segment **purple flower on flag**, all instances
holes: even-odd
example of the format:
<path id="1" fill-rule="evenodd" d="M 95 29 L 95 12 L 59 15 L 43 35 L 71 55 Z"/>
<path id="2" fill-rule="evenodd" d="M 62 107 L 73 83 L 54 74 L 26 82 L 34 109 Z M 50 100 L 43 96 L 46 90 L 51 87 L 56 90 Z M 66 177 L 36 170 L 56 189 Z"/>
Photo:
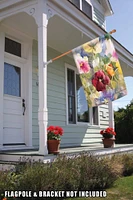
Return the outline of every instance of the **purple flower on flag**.
<path id="1" fill-rule="evenodd" d="M 106 49 L 105 36 L 104 34 L 103 36 L 99 37 L 99 41 L 101 45 L 102 50 L 100 54 L 103 58 L 105 55 Z"/>
<path id="2" fill-rule="evenodd" d="M 118 57 L 116 51 L 113 51 L 112 56 L 113 57 L 117 60 L 118 60 Z"/>
<path id="3" fill-rule="evenodd" d="M 95 87 L 97 91 L 102 91 L 106 90 L 106 84 L 107 86 L 110 82 L 110 80 L 108 76 L 106 75 L 105 74 L 102 70 L 100 70 L 95 73 L 93 78 L 92 79 L 92 83 L 94 87 Z"/>
<path id="4" fill-rule="evenodd" d="M 80 67 L 79 71 L 80 69 L 80 72 L 86 73 L 90 71 L 90 67 L 87 61 L 81 60 L 79 61 L 78 62 Z"/>
<path id="5" fill-rule="evenodd" d="M 107 91 L 103 91 L 102 96 L 104 99 L 110 99 L 112 102 L 114 99 L 115 90 L 107 90 L 109 91 L 105 90 Z"/>

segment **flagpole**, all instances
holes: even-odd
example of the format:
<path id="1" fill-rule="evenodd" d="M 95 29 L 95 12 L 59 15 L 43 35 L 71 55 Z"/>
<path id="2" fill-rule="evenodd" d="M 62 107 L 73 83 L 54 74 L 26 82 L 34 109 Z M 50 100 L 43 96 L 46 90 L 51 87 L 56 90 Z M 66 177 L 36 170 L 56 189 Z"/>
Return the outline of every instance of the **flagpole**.
<path id="1" fill-rule="evenodd" d="M 68 51 L 52 59 L 45 63 L 45 65 L 47 65 L 60 58 L 72 52 L 72 49 Z M 112 34 L 116 32 L 116 30 L 114 28 L 113 30 L 108 33 L 108 34 Z"/>

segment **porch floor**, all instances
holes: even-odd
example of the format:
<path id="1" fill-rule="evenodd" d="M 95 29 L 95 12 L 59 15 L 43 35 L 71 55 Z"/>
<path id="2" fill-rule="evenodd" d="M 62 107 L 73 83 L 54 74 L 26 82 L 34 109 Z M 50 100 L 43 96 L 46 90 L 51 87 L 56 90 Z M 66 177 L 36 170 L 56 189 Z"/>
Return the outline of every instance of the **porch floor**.
<path id="1" fill-rule="evenodd" d="M 82 153 L 82 152 L 86 152 L 91 153 L 95 155 L 101 156 L 114 154 L 118 153 L 122 153 L 133 152 L 133 144 L 115 144 L 115 147 L 113 148 L 103 148 L 103 144 L 99 144 L 99 146 L 94 145 L 88 146 L 73 147 L 63 148 L 60 149 L 60 155 L 63 154 L 70 156 Z M 19 160 L 23 158 L 35 160 L 41 160 L 45 162 L 53 161 L 52 160 L 57 157 L 53 154 L 43 155 L 39 155 L 39 151 L 34 149 L 24 149 L 22 150 L 4 150 L 0 152 L 0 163 L 5 162 L 18 162 Z"/>

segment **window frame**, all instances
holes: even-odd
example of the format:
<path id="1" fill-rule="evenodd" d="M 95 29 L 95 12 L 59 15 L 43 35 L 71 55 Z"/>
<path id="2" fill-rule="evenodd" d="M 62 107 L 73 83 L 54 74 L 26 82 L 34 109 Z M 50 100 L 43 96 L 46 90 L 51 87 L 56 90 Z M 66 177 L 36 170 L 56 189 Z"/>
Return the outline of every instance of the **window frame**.
<path id="1" fill-rule="evenodd" d="M 72 1 L 73 0 L 68 0 L 74 5 L 75 5 L 75 7 L 83 12 L 87 17 L 92 19 L 93 21 L 94 19 L 93 20 L 94 15 L 93 17 L 94 9 L 92 3 L 87 1 L 88 0 L 84 0 L 91 6 L 91 17 L 87 15 L 89 14 L 86 14 L 83 10 L 83 0 L 78 0 L 79 2 L 79 9 Z"/>
<path id="2" fill-rule="evenodd" d="M 7 54 L 9 54 L 18 58 L 19 59 L 23 58 L 23 45 L 22 41 L 18 40 L 19 39 L 14 38 L 11 36 L 7 34 L 6 33 L 4 40 L 4 52 Z M 6 45 L 5 47 L 6 40 L 5 42 L 6 38 L 20 44 L 21 46 L 20 50 L 21 52 L 21 56 L 16 55 L 8 52 L 6 50 L 5 52 Z"/>
<path id="3" fill-rule="evenodd" d="M 66 82 L 67 86 L 67 102 L 69 102 L 68 99 L 69 97 L 73 98 L 71 99 L 74 100 L 74 108 L 75 106 L 74 111 L 76 111 L 76 95 L 75 91 L 76 85 L 75 87 L 76 82 L 75 78 L 76 76 L 75 75 L 75 71 L 73 69 L 67 68 L 67 78 L 66 76 L 67 80 L 67 84 Z M 74 95 L 70 95 L 68 92 L 68 69 L 72 71 L 73 71 L 74 75 Z M 70 124 L 75 124 L 77 119 L 76 116 L 76 112 L 75 112 L 73 117 L 73 121 L 69 122 L 69 119 L 68 122 Z M 69 107 L 67 103 L 67 112 Z M 69 111 L 68 114 L 69 116 Z"/>
<path id="4" fill-rule="evenodd" d="M 84 12 L 86 11 L 83 11 L 83 0 L 81 0 L 80 3 L 80 7 L 82 8 L 80 8 L 85 15 L 88 15 L 86 16 L 93 20 L 93 7 L 91 3 L 86 0 L 84 0 L 87 4 L 88 3 L 91 8 L 91 16 L 89 16 L 89 15 Z"/>
<path id="5" fill-rule="evenodd" d="M 87 122 L 78 122 L 77 117 L 77 105 L 76 90 L 76 75 L 79 74 L 77 68 L 67 63 L 65 63 L 65 83 L 66 89 L 65 87 L 66 91 L 66 124 L 72 126 L 78 126 L 76 125 L 83 126 L 88 126 L 99 127 L 100 125 L 99 110 L 99 106 L 97 107 L 98 109 L 97 111 L 98 115 L 97 117 L 99 118 L 97 119 L 98 123 L 97 125 L 95 124 L 93 124 L 93 108 L 89 108 L 89 121 Z M 67 79 L 67 70 L 70 69 L 74 71 L 75 83 L 75 123 L 69 123 L 68 116 L 68 94 Z"/>

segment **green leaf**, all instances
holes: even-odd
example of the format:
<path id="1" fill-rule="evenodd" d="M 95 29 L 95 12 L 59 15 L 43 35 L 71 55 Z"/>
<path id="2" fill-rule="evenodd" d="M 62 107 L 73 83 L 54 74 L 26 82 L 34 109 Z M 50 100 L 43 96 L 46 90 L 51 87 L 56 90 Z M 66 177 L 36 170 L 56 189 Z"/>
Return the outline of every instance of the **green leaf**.
<path id="1" fill-rule="evenodd" d="M 106 34 L 105 35 L 105 39 L 107 39 L 107 40 L 111 39 L 111 35 L 108 33 Z"/>
<path id="2" fill-rule="evenodd" d="M 117 85 L 116 82 L 116 81 L 111 80 L 111 86 L 114 90 L 115 89 Z"/>
<path id="3" fill-rule="evenodd" d="M 110 62 L 110 58 L 106 57 L 104 57 L 103 59 L 102 57 L 102 62 L 103 60 L 104 64 L 108 64 Z"/>

